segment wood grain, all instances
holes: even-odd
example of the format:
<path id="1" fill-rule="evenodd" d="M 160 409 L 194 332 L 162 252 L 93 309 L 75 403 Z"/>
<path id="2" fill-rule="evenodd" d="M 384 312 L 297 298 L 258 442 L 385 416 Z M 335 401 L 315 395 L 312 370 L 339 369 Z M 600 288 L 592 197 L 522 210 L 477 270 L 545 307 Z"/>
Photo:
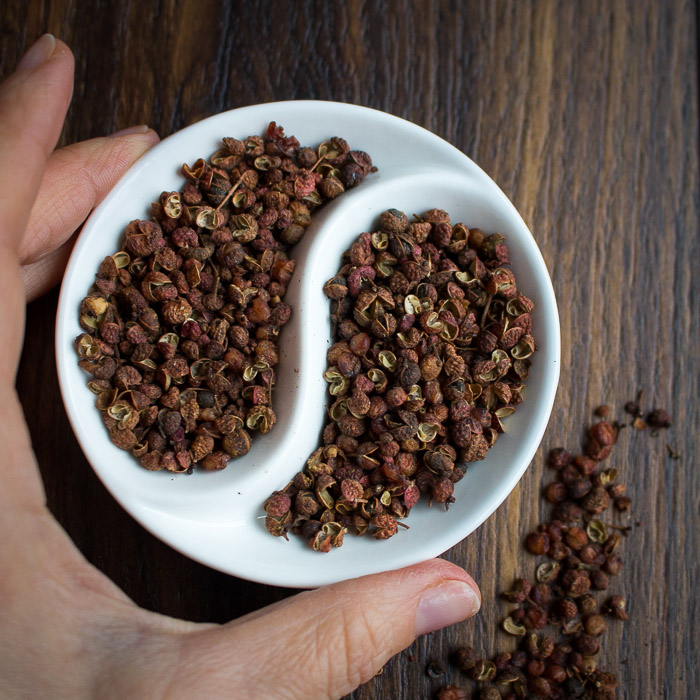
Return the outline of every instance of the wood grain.
<path id="1" fill-rule="evenodd" d="M 45 30 L 57 34 L 76 54 L 76 87 L 63 138 L 68 143 L 144 121 L 165 135 L 210 114 L 236 106 L 297 97 L 358 102 L 417 122 L 464 150 L 498 182 L 529 224 L 548 264 L 559 303 L 562 331 L 562 377 L 548 432 L 533 464 L 504 505 L 479 531 L 444 555 L 472 572 L 483 590 L 484 608 L 476 620 L 422 638 L 386 665 L 384 673 L 349 696 L 355 699 L 428 697 L 441 683 L 424 676 L 425 663 L 466 642 L 487 654 L 509 646 L 496 627 L 506 608 L 495 596 L 518 573 L 532 575 L 533 558 L 520 554 L 521 537 L 538 522 L 546 450 L 561 443 L 576 449 L 594 407 L 604 401 L 618 409 L 641 388 L 649 406 L 660 405 L 673 412 L 675 425 L 668 438 L 683 456 L 676 462 L 664 455 L 665 438 L 624 431 L 613 460 L 626 479 L 634 502 L 633 519 L 642 523 L 624 543 L 625 568 L 613 588 L 630 596 L 631 620 L 611 628 L 604 641 L 605 666 L 621 674 L 623 698 L 693 698 L 700 683 L 697 587 L 700 477 L 696 465 L 700 363 L 699 270 L 698 6 L 687 0 L 572 1 L 390 2 L 167 2 L 133 3 L 5 0 L 0 19 L 0 74 L 9 74 L 27 46 Z M 44 477 L 50 507 L 84 554 L 142 606 L 192 620 L 224 621 L 285 597 L 290 591 L 240 581 L 191 562 L 149 535 L 118 507 L 94 476 L 70 431 L 57 388 L 52 350 L 56 292 L 31 305 L 18 386 Z M 444 679 L 462 682 L 457 672 Z"/>

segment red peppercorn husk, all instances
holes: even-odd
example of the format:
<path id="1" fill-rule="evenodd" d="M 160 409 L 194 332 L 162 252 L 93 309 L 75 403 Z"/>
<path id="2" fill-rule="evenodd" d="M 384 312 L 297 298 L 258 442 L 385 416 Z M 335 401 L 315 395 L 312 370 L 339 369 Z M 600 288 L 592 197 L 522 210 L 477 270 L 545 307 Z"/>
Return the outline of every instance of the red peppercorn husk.
<path id="1" fill-rule="evenodd" d="M 308 518 L 318 519 L 322 527 L 311 543 L 320 552 L 342 544 L 344 531 L 386 540 L 398 532 L 398 524 L 422 498 L 431 506 L 453 504 L 468 463 L 483 460 L 504 431 L 506 419 L 523 400 L 522 391 L 534 349 L 531 316 L 535 305 L 517 288 L 502 235 L 471 232 L 463 223 L 452 224 L 447 213 L 434 208 L 412 221 L 402 212 L 392 209 L 380 214 L 375 232 L 360 234 L 343 256 L 338 272 L 323 288 L 330 300 L 333 343 L 327 353 L 328 367 L 324 375 L 329 387 L 328 424 L 323 432 L 323 446 L 313 453 L 302 471 L 303 489 L 294 480 L 282 490 L 292 498 L 291 511 L 268 522 L 274 535 L 299 532 Z M 310 493 L 303 502 L 316 498 L 317 508 L 298 509 L 296 497 L 300 490 Z M 359 485 L 352 499 L 345 493 L 348 478 Z M 544 553 L 549 546 L 547 533 L 538 536 Z"/>
<path id="2" fill-rule="evenodd" d="M 79 322 L 84 332 L 75 341 L 80 367 L 93 376 L 88 385 L 98 398 L 96 403 L 114 445 L 133 454 L 146 469 L 190 473 L 196 465 L 208 472 L 225 468 L 230 460 L 248 454 L 253 436 L 273 430 L 277 419 L 272 402 L 279 356 L 278 337 L 292 312 L 284 297 L 296 266 L 290 251 L 306 232 L 316 208 L 364 179 L 374 168 L 367 153 L 352 151 L 345 141 L 335 136 L 314 150 L 303 147 L 272 121 L 263 136 L 251 136 L 243 141 L 224 137 L 221 149 L 209 158 L 181 168 L 186 181 L 179 192 L 163 192 L 152 206 L 152 219 L 131 221 L 126 228 L 123 249 L 101 261 L 92 287 L 79 307 Z M 277 534 L 285 534 L 287 513 L 277 513 L 279 503 L 274 501 L 269 522 Z"/>

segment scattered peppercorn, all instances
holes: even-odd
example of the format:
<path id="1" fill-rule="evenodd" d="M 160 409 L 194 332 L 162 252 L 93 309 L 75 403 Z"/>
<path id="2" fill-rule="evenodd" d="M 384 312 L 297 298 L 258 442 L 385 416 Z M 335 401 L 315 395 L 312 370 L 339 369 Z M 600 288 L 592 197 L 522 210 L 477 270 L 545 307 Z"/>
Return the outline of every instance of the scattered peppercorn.
<path id="1" fill-rule="evenodd" d="M 427 665 L 426 670 L 426 675 L 432 678 L 437 678 L 441 677 L 445 674 L 446 670 L 445 665 L 438 661 L 434 660 Z"/>
<path id="2" fill-rule="evenodd" d="M 670 414 L 663 409 L 654 409 L 647 417 L 647 421 L 648 425 L 655 429 L 669 428 L 672 424 L 672 420 Z"/>
<path id="3" fill-rule="evenodd" d="M 464 647 L 456 650 L 454 657 L 454 664 L 461 670 L 465 672 L 469 671 L 477 662 L 478 658 L 473 648 L 469 647 Z"/>
<path id="4" fill-rule="evenodd" d="M 438 694 L 438 700 L 467 700 L 467 691 L 460 687 L 454 685 L 450 685 L 441 689 Z"/>
<path id="5" fill-rule="evenodd" d="M 474 680 L 495 685 L 481 687 L 478 697 L 488 699 L 525 697 L 596 700 L 614 698 L 619 684 L 615 675 L 598 669 L 596 655 L 607 626 L 606 617 L 621 621 L 628 620 L 625 599 L 616 594 L 601 605 L 597 599 L 598 591 L 608 590 L 611 577 L 621 572 L 622 560 L 616 552 L 630 527 L 603 522 L 600 518 L 614 504 L 617 511 L 625 512 L 632 507 L 624 484 L 616 483 L 617 469 L 602 467 L 601 462 L 608 457 L 617 439 L 618 424 L 602 420 L 591 427 L 587 434 L 586 455 L 573 455 L 562 447 L 550 451 L 548 464 L 557 471 L 557 480 L 544 489 L 543 498 L 553 504 L 551 520 L 542 523 L 524 539 L 524 547 L 531 553 L 545 558 L 536 568 L 536 584 L 520 577 L 500 597 L 516 606 L 502 622 L 502 630 L 520 640 L 516 651 L 497 654 L 492 662 L 477 659 L 476 651 L 469 647 L 460 650 L 453 656 L 454 664 Z M 560 642 L 540 631 L 552 623 L 562 636 Z M 594 412 L 601 418 L 609 418 L 609 406 L 602 406 Z M 638 417 L 640 410 L 636 405 L 625 408 Z M 662 415 L 657 423 L 667 422 Z M 501 686 L 509 689 L 503 696 Z"/>

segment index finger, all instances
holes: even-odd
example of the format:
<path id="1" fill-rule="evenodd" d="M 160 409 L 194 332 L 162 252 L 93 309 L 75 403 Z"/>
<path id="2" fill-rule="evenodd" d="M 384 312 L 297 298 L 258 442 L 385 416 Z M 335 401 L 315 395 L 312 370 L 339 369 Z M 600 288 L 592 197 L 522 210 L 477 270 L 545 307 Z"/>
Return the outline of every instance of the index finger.
<path id="1" fill-rule="evenodd" d="M 30 49 L 20 62 L 17 71 L 0 86 L 0 207 L 0 247 L 12 253 L 16 252 L 40 184 L 46 162 L 57 142 L 72 94 L 74 61 L 70 50 L 63 42 L 46 33 Z"/>

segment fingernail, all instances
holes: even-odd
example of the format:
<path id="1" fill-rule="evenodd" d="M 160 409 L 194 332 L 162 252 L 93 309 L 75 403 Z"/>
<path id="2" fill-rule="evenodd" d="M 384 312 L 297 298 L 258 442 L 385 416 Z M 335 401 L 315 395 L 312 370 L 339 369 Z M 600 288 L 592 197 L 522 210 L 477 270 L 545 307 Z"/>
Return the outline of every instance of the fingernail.
<path id="1" fill-rule="evenodd" d="M 452 580 L 427 589 L 423 594 L 416 613 L 415 630 L 416 636 L 437 630 L 464 620 L 472 616 L 479 610 L 481 603 L 479 595 L 472 587 L 462 581 Z"/>
<path id="2" fill-rule="evenodd" d="M 137 134 L 142 134 L 146 133 L 149 129 L 148 125 L 143 124 L 126 128 L 109 135 L 109 138 L 113 138 L 122 136 L 126 135 Z"/>
<path id="3" fill-rule="evenodd" d="M 52 34 L 46 33 L 39 38 L 25 54 L 20 61 L 17 67 L 17 71 L 22 71 L 32 69 L 40 65 L 48 60 L 52 56 L 56 46 L 56 39 Z"/>

